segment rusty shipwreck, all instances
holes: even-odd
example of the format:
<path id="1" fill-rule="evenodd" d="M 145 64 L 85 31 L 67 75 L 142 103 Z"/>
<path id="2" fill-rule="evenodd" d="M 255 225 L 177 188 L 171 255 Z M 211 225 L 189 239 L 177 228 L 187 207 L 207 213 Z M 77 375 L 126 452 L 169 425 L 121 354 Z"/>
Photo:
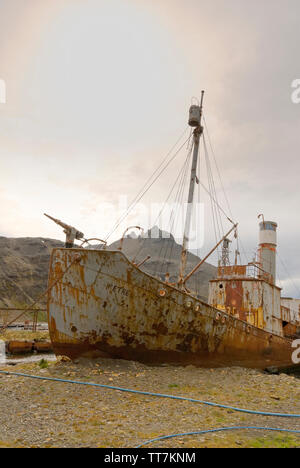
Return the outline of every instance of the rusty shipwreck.
<path id="1" fill-rule="evenodd" d="M 205 367 L 240 366 L 263 369 L 269 367 L 287 368 L 296 365 L 293 361 L 293 341 L 298 336 L 300 324 L 299 315 L 300 302 L 290 306 L 288 301 L 283 302 L 280 288 L 276 286 L 276 223 L 262 220 L 260 224 L 260 238 L 257 261 L 244 265 L 238 263 L 238 251 L 233 266 L 229 260 L 229 247 L 231 233 L 237 238 L 237 224 L 232 222 L 231 228 L 221 239 L 212 250 L 190 273 L 186 274 L 189 235 L 195 186 L 199 183 L 197 173 L 200 140 L 203 134 L 202 119 L 203 93 L 201 102 L 191 107 L 189 123 L 193 130 L 191 148 L 191 167 L 181 260 L 178 272 L 178 281 L 171 282 L 168 274 L 159 278 L 143 271 L 142 265 L 126 257 L 121 248 L 113 251 L 105 249 L 105 244 L 97 249 L 74 245 L 74 239 L 83 239 L 83 234 L 75 229 L 56 220 L 64 229 L 67 235 L 66 248 L 55 248 L 51 256 L 49 274 L 48 317 L 51 340 L 56 354 L 67 356 L 73 359 L 81 356 L 92 357 L 107 357 L 141 361 L 145 363 L 168 363 L 176 365 L 192 365 Z M 201 267 L 206 259 L 221 246 L 222 254 L 216 278 L 210 281 L 208 301 L 204 301 L 187 286 L 187 282 Z"/>

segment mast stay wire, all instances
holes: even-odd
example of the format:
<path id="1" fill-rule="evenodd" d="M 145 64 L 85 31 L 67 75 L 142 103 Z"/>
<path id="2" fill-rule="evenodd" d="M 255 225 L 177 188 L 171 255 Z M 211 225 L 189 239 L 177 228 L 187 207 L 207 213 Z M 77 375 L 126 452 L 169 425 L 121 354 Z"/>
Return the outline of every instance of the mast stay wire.
<path id="1" fill-rule="evenodd" d="M 204 189 L 208 194 L 212 202 L 211 204 L 214 223 L 214 226 L 217 226 L 219 237 L 221 236 L 221 232 L 224 232 L 221 216 L 220 212 L 222 212 L 229 221 L 233 224 L 235 223 L 233 222 L 222 208 L 219 203 L 217 199 L 216 189 L 214 184 L 211 166 L 209 161 L 209 157 L 207 149 L 207 145 L 206 145 L 204 136 L 203 134 L 203 138 L 205 147 L 205 151 L 207 166 L 208 179 L 209 185 L 209 189 L 207 189 L 198 177 L 198 182 Z M 163 241 L 161 249 L 160 254 L 161 255 L 165 243 Z M 165 258 L 168 251 L 168 246 L 167 248 L 164 257 Z M 174 225 L 175 220 L 175 216 L 171 224 Z M 217 239 L 216 228 L 215 229 L 216 240 Z M 184 183 L 182 187 L 183 190 Z M 200 193 L 200 186 L 199 191 Z M 180 192 L 183 193 L 183 191 Z"/>
<path id="2" fill-rule="evenodd" d="M 217 194 L 214 182 L 211 165 L 209 160 L 209 156 L 205 139 L 203 134 L 203 139 L 204 143 L 205 153 L 207 168 L 207 173 L 209 185 L 209 191 L 200 180 L 200 176 L 198 179 L 198 186 L 199 198 L 200 196 L 200 184 L 208 194 L 211 200 L 212 213 L 216 238 L 217 238 L 216 230 L 221 237 L 221 232 L 225 233 L 224 232 L 221 215 L 220 212 L 222 212 L 229 221 L 233 224 L 233 222 L 222 208 L 219 203 L 217 198 Z M 181 173 L 183 174 L 183 168 L 182 168 L 170 193 L 165 204 L 166 204 L 170 197 L 179 178 Z M 174 246 L 169 244 L 165 250 L 164 261 L 165 261 L 169 248 L 171 247 L 171 253 Z M 173 227 L 177 216 L 174 216 L 174 210 L 173 210 L 170 217 L 170 226 L 171 224 L 172 215 L 173 217 L 172 223 Z M 165 246 L 165 242 L 163 240 L 162 245 L 160 252 L 160 256 L 161 258 L 162 251 Z M 179 189 L 178 193 L 183 193 L 184 183 L 183 183 L 181 188 L 182 190 Z M 230 213 L 232 213 L 228 201 L 227 196 L 226 199 L 229 207 Z M 159 219 L 161 215 L 163 210 L 162 209 L 158 217 Z M 215 160 L 216 166 L 219 174 L 219 172 L 217 165 Z M 189 145 L 190 135 L 188 141 L 188 147 Z M 184 177 L 181 181 L 184 182 Z M 200 173 L 199 164 L 198 169 Z M 220 179 L 221 179 L 220 173 L 219 175 Z M 222 183 L 223 191 L 224 187 Z M 219 258 L 219 251 L 218 256 Z"/>
<path id="3" fill-rule="evenodd" d="M 217 172 L 220 182 L 220 183 L 224 196 L 231 219 L 235 218 L 234 217 L 232 211 L 226 191 L 223 182 L 220 170 L 217 161 L 216 155 L 213 147 L 212 142 L 205 117 L 203 114 L 203 118 L 205 130 L 207 135 L 208 141 L 213 157 L 213 158 Z M 237 241 L 237 246 L 238 252 L 239 250 L 239 245 L 240 243 L 245 258 L 247 263 L 249 263 L 249 259 L 247 255 L 243 244 L 241 239 L 239 235 L 238 234 Z M 240 261 L 242 263 L 241 257 L 241 253 L 239 251 L 239 255 Z"/>
<path id="4" fill-rule="evenodd" d="M 186 133 L 189 127 L 186 127 L 184 131 L 176 142 L 173 146 L 169 151 L 157 168 L 148 179 L 141 189 L 132 201 L 128 207 L 126 212 L 122 214 L 104 240 L 107 241 L 134 207 L 148 191 L 160 176 L 166 169 L 169 165 L 175 158 L 181 150 L 190 139 L 190 135 L 188 138 L 176 152 L 172 158 L 160 172 L 159 171 L 162 167 L 167 161 L 169 157 L 175 149 Z M 159 172 L 156 178 L 156 174 Z M 154 178 L 156 179 L 152 180 Z"/>
<path id="5" fill-rule="evenodd" d="M 189 153 L 183 165 L 180 170 L 178 175 L 165 201 L 163 206 L 158 215 L 155 221 L 154 226 L 157 224 L 174 190 L 178 181 L 181 177 L 188 159 L 189 155 Z M 144 247 L 147 239 L 146 236 L 143 240 L 142 238 L 142 244 L 136 254 L 134 260 L 135 261 Z"/>
<path id="6" fill-rule="evenodd" d="M 208 177 L 210 179 L 210 183 L 211 189 L 214 197 L 218 202 L 217 193 L 214 181 L 213 174 L 208 151 L 207 147 L 206 142 L 205 136 L 203 134 L 203 141 L 206 158 L 207 165 Z M 218 226 L 218 231 L 219 237 L 220 237 L 222 233 L 224 237 L 224 230 L 220 213 L 220 211 L 219 207 L 215 207 L 215 211 L 216 219 Z M 219 216 L 219 221 L 218 219 Z"/>
<path id="7" fill-rule="evenodd" d="M 181 175 L 181 181 L 179 185 L 179 189 L 177 190 L 177 194 L 175 200 L 175 204 L 178 198 L 178 194 L 186 173 L 186 171 L 191 154 L 192 150 L 192 146 L 189 151 L 182 167 L 175 182 L 169 195 L 155 222 L 155 224 L 158 222 L 161 215 L 166 205 L 169 200 L 172 193 Z M 174 211 L 173 209 L 170 216 L 169 224 L 170 223 L 171 217 Z"/>
<path id="8" fill-rule="evenodd" d="M 193 148 L 193 144 L 191 146 L 186 159 L 182 174 L 182 176 L 177 192 L 175 200 L 174 206 L 170 215 L 169 222 L 169 231 L 172 232 L 174 228 L 175 222 L 177 226 L 178 216 L 180 212 L 180 207 L 184 206 L 183 205 L 183 201 L 184 191 L 186 185 L 187 175 Z M 166 260 L 167 258 L 171 259 L 174 247 L 174 242 L 167 244 L 167 248 L 165 250 L 164 255 L 163 264 L 166 265 L 166 271 L 167 269 Z M 163 244 L 159 255 L 162 255 L 162 250 L 164 246 Z M 168 258 L 169 245 L 170 247 L 170 253 Z"/>
<path id="9" fill-rule="evenodd" d="M 211 199 L 210 201 L 211 209 L 211 213 L 213 225 L 215 238 L 215 243 L 217 243 L 218 235 L 216 229 L 215 215 L 214 208 L 215 205 L 213 203 Z M 207 172 L 208 180 L 208 184 L 209 184 L 208 188 L 210 193 L 212 194 L 211 185 L 208 168 L 207 156 L 207 152 L 205 150 L 205 159 Z"/>
<path id="10" fill-rule="evenodd" d="M 162 169 L 162 166 L 167 160 L 171 152 L 177 145 L 184 135 L 187 130 L 186 128 L 184 132 L 179 139 L 167 155 L 159 166 L 148 180 L 139 193 L 131 203 L 126 211 L 119 219 L 115 224 L 113 228 L 110 232 L 106 238 L 106 241 L 119 226 L 133 208 L 150 189 L 152 186 L 160 176 L 163 173 L 178 154 L 187 142 L 189 146 L 190 134 L 186 141 L 181 146 L 173 156 L 165 165 Z M 215 213 L 217 213 L 217 207 L 233 225 L 234 223 L 222 208 L 216 199 L 216 194 L 215 190 L 211 184 L 210 186 L 212 190 L 208 190 L 203 183 L 199 179 L 199 183 L 208 194 L 215 205 Z M 157 176 L 152 180 L 156 173 Z M 161 170 L 158 174 L 157 173 L 161 168 Z M 230 205 L 229 208 L 231 213 Z"/>
<path id="11" fill-rule="evenodd" d="M 223 227 L 220 213 L 220 209 L 211 202 L 211 208 L 213 225 L 215 236 L 215 240 L 217 244 L 219 239 L 224 236 L 224 231 Z M 203 140 L 205 155 L 208 182 L 209 186 L 209 190 L 212 195 L 217 202 L 217 194 L 215 188 L 209 157 L 206 144 L 205 138 L 203 135 Z M 217 251 L 218 259 L 219 261 L 219 248 Z"/>
<path id="12" fill-rule="evenodd" d="M 225 190 L 219 167 L 217 163 L 217 161 L 214 149 L 212 145 L 212 143 L 208 129 L 207 123 L 206 122 L 205 115 L 203 115 L 204 124 L 208 140 L 209 145 L 213 156 L 213 158 L 217 172 L 220 182 L 220 183 L 224 196 L 227 206 L 230 215 L 233 219 L 233 215 L 229 201 Z"/>
<path id="13" fill-rule="evenodd" d="M 180 182 L 178 188 L 176 195 L 175 200 L 174 206 L 170 215 L 169 222 L 169 231 L 172 232 L 174 225 L 174 224 L 176 217 L 176 204 L 180 205 L 181 198 L 181 194 L 183 191 L 185 183 L 187 171 L 192 151 L 193 146 L 192 144 L 188 153 L 184 164 L 182 169 Z M 166 243 L 166 239 L 162 241 L 162 243 L 159 255 L 160 259 L 162 257 L 162 253 Z M 168 245 L 164 255 L 163 265 L 165 265 L 165 261 L 167 256 Z M 157 273 L 158 266 L 157 264 L 156 273 Z M 167 270 L 167 264 L 166 266 L 166 270 Z"/>
<path id="14" fill-rule="evenodd" d="M 187 139 L 176 152 L 171 159 L 167 162 L 163 168 L 162 167 L 167 160 L 172 151 L 177 145 L 184 135 L 187 130 L 186 128 L 184 132 L 181 136 L 159 166 L 148 180 L 139 193 L 134 199 L 129 206 L 126 212 L 121 216 L 105 239 L 107 241 L 119 226 L 129 213 L 150 189 L 163 172 L 165 171 L 170 164 L 176 157 L 186 143 L 188 143 L 190 139 L 190 135 Z M 208 194 L 213 202 L 231 223 L 235 224 L 221 207 L 218 202 L 215 198 L 199 179 L 199 183 L 204 189 Z M 157 176 L 152 180 L 156 173 Z M 160 170 L 158 174 L 157 173 Z"/>
<path id="15" fill-rule="evenodd" d="M 234 225 L 235 224 L 233 220 L 228 216 L 224 210 L 215 199 L 205 185 L 200 181 L 199 182 L 199 183 L 209 196 L 215 205 L 219 207 L 220 211 L 221 211 L 230 223 Z"/>

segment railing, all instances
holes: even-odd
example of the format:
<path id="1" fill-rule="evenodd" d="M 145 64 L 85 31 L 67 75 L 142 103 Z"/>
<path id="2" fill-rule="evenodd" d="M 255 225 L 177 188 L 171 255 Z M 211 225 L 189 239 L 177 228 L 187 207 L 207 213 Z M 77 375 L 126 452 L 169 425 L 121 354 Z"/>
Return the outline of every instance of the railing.
<path id="1" fill-rule="evenodd" d="M 272 282 L 272 278 L 271 278 L 270 274 L 262 270 L 260 266 L 254 263 L 250 263 L 247 265 L 219 266 L 218 269 L 218 278 L 246 278 L 259 279 L 263 279 L 268 282 Z"/>
<path id="2" fill-rule="evenodd" d="M 6 307 L 2 307 L 0 310 L 0 328 L 5 328 L 9 325 L 10 326 L 17 326 L 24 327 L 24 329 L 28 329 L 33 331 L 37 331 L 38 316 L 40 312 L 46 313 L 46 309 L 40 309 L 33 308 L 35 309 L 22 308 Z M 24 310 L 24 314 L 20 316 L 20 312 L 21 314 Z"/>

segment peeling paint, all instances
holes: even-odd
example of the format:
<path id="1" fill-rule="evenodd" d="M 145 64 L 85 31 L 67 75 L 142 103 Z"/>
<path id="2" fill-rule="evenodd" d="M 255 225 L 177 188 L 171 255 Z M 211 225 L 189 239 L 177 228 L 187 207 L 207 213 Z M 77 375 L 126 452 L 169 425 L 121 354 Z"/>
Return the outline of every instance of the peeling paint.
<path id="1" fill-rule="evenodd" d="M 102 356 L 136 360 L 148 363 L 192 364 L 200 367 L 241 366 L 260 368 L 275 366 L 285 367 L 292 365 L 291 358 L 292 352 L 291 341 L 275 334 L 270 342 L 270 334 L 237 316 L 241 302 L 236 293 L 226 293 L 226 285 L 218 291 L 218 297 L 223 298 L 223 307 L 216 308 L 205 303 L 188 294 L 141 271 L 127 259 L 122 252 L 69 249 L 54 249 L 50 261 L 49 284 L 58 281 L 56 286 L 48 292 L 48 315 L 50 335 L 56 354 L 75 358 L 79 356 Z M 255 294 L 257 301 L 253 306 L 259 316 L 261 304 L 261 288 L 257 286 Z M 71 265 L 76 255 L 80 255 L 80 261 Z M 240 286 L 236 280 L 236 291 L 241 291 Z M 64 270 L 66 274 L 59 280 Z M 220 285 L 219 279 L 214 285 Z"/>

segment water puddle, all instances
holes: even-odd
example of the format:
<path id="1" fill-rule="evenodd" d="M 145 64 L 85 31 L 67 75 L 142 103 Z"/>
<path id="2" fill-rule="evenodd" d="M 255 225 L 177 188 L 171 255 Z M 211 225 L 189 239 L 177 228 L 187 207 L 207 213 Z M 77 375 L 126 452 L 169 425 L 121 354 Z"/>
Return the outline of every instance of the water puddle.
<path id="1" fill-rule="evenodd" d="M 28 355 L 10 356 L 6 356 L 6 359 L 5 364 L 7 365 L 11 365 L 22 364 L 39 362 L 42 358 L 43 359 L 50 362 L 54 362 L 57 360 L 55 355 L 53 354 L 34 354 L 32 355 Z"/>
<path id="2" fill-rule="evenodd" d="M 50 362 L 55 362 L 56 358 L 55 354 L 46 354 L 42 353 L 40 354 L 20 355 L 16 356 L 8 355 L 6 353 L 5 341 L 0 340 L 0 367 L 2 366 L 22 364 L 39 362 L 42 359 L 46 360 Z"/>

